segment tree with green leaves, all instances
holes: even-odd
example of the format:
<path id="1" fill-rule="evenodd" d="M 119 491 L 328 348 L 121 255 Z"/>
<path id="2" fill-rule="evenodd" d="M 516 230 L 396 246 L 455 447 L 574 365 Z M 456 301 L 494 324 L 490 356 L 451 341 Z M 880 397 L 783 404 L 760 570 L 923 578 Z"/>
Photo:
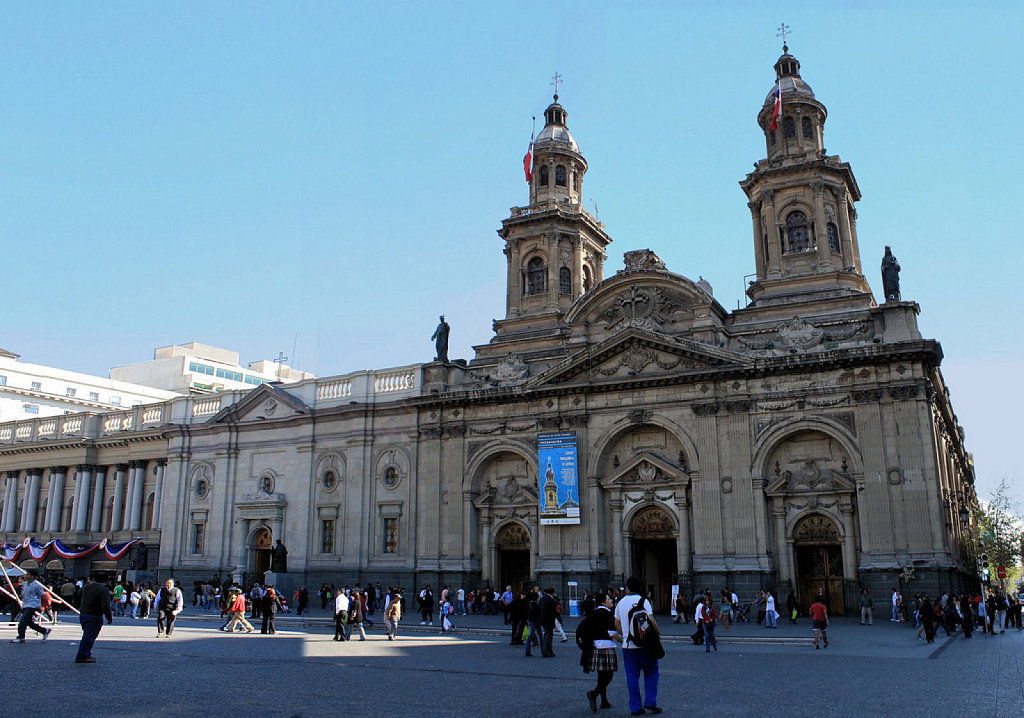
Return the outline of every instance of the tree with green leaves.
<path id="1" fill-rule="evenodd" d="M 1017 503 L 1011 498 L 1007 480 L 1004 478 L 992 494 L 989 502 L 981 502 L 976 515 L 976 526 L 978 538 L 979 554 L 987 554 L 989 558 L 991 580 L 996 581 L 996 566 L 1003 565 L 1007 570 L 1007 582 L 1011 581 L 1011 574 L 1019 574 L 1019 566 L 1024 550 L 1024 520 L 1019 516 Z"/>

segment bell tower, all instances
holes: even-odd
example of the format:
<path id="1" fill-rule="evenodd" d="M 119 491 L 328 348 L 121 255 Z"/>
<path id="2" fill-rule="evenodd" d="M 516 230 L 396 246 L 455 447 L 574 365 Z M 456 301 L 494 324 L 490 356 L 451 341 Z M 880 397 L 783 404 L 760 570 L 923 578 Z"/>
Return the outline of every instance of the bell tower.
<path id="1" fill-rule="evenodd" d="M 529 182 L 529 205 L 513 208 L 498 233 L 505 243 L 504 252 L 508 261 L 506 317 L 495 322 L 496 342 L 513 341 L 528 335 L 535 338 L 558 334 L 561 330 L 561 317 L 578 298 L 602 280 L 607 245 L 612 241 L 599 222 L 584 209 L 582 187 L 588 165 L 566 123 L 568 113 L 559 102 L 556 85 L 554 100 L 544 112 L 545 123 L 533 146 L 532 176 Z"/>
<path id="2" fill-rule="evenodd" d="M 794 294 L 812 298 L 871 294 L 862 272 L 856 229 L 856 211 L 853 205 L 861 196 L 850 165 L 824 149 L 824 127 L 828 111 L 800 75 L 800 63 L 785 46 L 774 67 L 777 80 L 756 118 L 765 136 L 767 155 L 740 184 L 747 196 L 752 217 L 757 280 L 750 282 L 747 293 L 755 306 L 794 302 Z"/>

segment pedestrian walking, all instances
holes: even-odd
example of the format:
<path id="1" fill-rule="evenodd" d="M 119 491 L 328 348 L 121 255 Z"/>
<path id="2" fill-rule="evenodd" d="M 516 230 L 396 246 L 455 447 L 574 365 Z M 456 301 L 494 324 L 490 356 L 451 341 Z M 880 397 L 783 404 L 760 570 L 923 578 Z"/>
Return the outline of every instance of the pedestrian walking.
<path id="1" fill-rule="evenodd" d="M 634 640 L 638 638 L 634 632 L 634 619 L 640 611 L 645 612 L 650 625 L 657 631 L 650 602 L 642 597 L 643 584 L 637 576 L 630 576 L 627 580 L 626 587 L 629 593 L 618 602 L 614 612 L 616 632 L 624 637 L 622 647 L 624 669 L 626 677 L 629 706 L 632 715 L 640 715 L 648 712 L 657 714 L 662 712 L 662 708 L 657 705 L 659 677 L 659 662 L 650 653 L 649 648 L 638 646 Z M 641 700 L 639 681 L 641 671 L 644 676 L 644 696 Z"/>
<path id="2" fill-rule="evenodd" d="M 822 594 L 818 594 L 809 609 L 809 613 L 812 620 L 812 627 L 815 649 L 819 649 L 819 633 L 825 648 L 829 646 L 827 634 L 827 628 L 829 624 L 828 613 L 827 607 L 824 603 L 824 598 Z"/>
<path id="3" fill-rule="evenodd" d="M 75 659 L 75 663 L 95 663 L 97 659 L 92 656 L 92 649 L 102 627 L 104 618 L 109 626 L 113 618 L 110 595 L 105 585 L 95 582 L 94 577 L 90 576 L 86 578 L 82 593 L 80 612 L 79 618 L 83 633 Z"/>
<path id="4" fill-rule="evenodd" d="M 385 612 L 385 621 L 387 628 L 387 640 L 394 641 L 397 637 L 398 626 L 402 613 L 402 600 L 397 592 L 391 592 L 389 598 Z"/>
<path id="5" fill-rule="evenodd" d="M 873 625 L 873 600 L 868 589 L 864 587 L 860 599 L 861 614 L 860 619 L 860 625 Z"/>
<path id="6" fill-rule="evenodd" d="M 173 630 L 174 621 L 183 608 L 183 596 L 180 588 L 176 587 L 172 578 L 168 578 L 157 594 L 155 602 L 157 609 L 157 638 L 163 637 L 170 638 Z"/>
<path id="7" fill-rule="evenodd" d="M 343 590 L 338 590 L 335 594 L 334 604 L 335 616 L 335 634 L 333 640 L 338 641 L 348 641 L 348 636 L 346 626 L 348 619 L 348 613 L 350 601 Z"/>
<path id="8" fill-rule="evenodd" d="M 230 589 L 231 599 L 231 603 L 229 607 L 229 621 L 227 625 L 221 629 L 230 633 L 234 632 L 236 626 L 240 624 L 245 628 L 247 633 L 251 633 L 255 630 L 246 618 L 246 600 L 240 589 L 236 588 Z"/>
<path id="9" fill-rule="evenodd" d="M 715 634 L 715 629 L 718 616 L 717 610 L 711 597 L 706 595 L 697 617 L 703 628 L 703 632 L 705 652 L 711 652 L 712 648 L 716 651 L 718 650 L 717 641 Z"/>
<path id="10" fill-rule="evenodd" d="M 596 672 L 597 685 L 585 693 L 592 712 L 597 712 L 598 708 L 607 709 L 612 707 L 607 695 L 607 687 L 611 682 L 617 669 L 616 640 L 621 642 L 622 638 L 616 628 L 612 600 L 606 592 L 598 591 L 595 597 L 595 607 L 579 625 L 576 632 L 576 641 L 582 651 L 581 664 L 585 673 Z"/>
<path id="11" fill-rule="evenodd" d="M 268 635 L 276 634 L 275 622 L 276 616 L 279 611 L 284 609 L 283 603 L 280 595 L 274 587 L 268 586 L 262 595 L 260 609 L 262 620 L 261 634 Z"/>
<path id="12" fill-rule="evenodd" d="M 47 590 L 38 580 L 38 569 L 28 569 L 21 582 L 22 590 L 21 594 L 22 602 L 22 608 L 17 627 L 17 637 L 11 640 L 12 643 L 24 643 L 26 639 L 26 634 L 28 627 L 40 634 L 45 641 L 53 629 L 40 627 L 35 618 L 42 609 L 42 599 Z"/>

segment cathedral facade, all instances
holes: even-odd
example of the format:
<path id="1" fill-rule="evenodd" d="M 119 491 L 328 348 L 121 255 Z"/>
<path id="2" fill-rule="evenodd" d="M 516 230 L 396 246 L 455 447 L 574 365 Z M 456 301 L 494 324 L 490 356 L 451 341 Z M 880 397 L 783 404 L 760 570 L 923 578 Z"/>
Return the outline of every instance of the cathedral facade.
<path id="1" fill-rule="evenodd" d="M 67 546 L 144 537 L 159 577 L 259 579 L 268 568 L 277 539 L 287 545 L 289 585 L 378 581 L 389 584 L 606 586 L 638 574 L 667 611 L 672 584 L 691 595 L 694 588 L 729 586 L 745 597 L 762 588 L 795 592 L 804 605 L 822 590 L 836 613 L 852 607 L 865 586 L 880 599 L 896 586 L 908 591 L 966 588 L 974 570 L 966 514 L 975 503 L 973 464 L 940 372 L 942 348 L 917 330 L 918 304 L 901 300 L 895 273 L 876 302 L 862 268 L 854 204 L 861 196 L 850 165 L 822 149 L 826 114 L 787 48 L 774 67 L 778 82 L 757 116 L 768 155 L 740 183 L 748 199 L 757 272 L 745 308 L 727 312 L 704 283 L 673 273 L 650 248 L 626 252 L 623 269 L 606 268 L 611 238 L 582 205 L 582 186 L 588 166 L 556 95 L 534 146 L 529 205 L 514 208 L 499 230 L 507 262 L 507 315 L 494 323 L 494 337 L 467 362 L 455 360 L 170 401 L 122 412 L 80 414 L 0 425 L 0 470 L 7 479 L 0 530 L 10 546 L 59 538 Z M 88 567 L 84 557 L 45 568 L 77 576 Z"/>

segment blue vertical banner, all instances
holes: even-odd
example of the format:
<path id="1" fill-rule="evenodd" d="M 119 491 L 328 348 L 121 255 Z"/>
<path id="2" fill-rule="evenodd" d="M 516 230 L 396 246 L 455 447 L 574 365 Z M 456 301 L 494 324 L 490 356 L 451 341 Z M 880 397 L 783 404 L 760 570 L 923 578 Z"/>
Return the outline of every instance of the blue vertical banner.
<path id="1" fill-rule="evenodd" d="M 577 450 L 577 439 L 575 431 L 538 434 L 538 448 L 540 525 L 553 525 L 580 524 L 580 514 Z"/>

